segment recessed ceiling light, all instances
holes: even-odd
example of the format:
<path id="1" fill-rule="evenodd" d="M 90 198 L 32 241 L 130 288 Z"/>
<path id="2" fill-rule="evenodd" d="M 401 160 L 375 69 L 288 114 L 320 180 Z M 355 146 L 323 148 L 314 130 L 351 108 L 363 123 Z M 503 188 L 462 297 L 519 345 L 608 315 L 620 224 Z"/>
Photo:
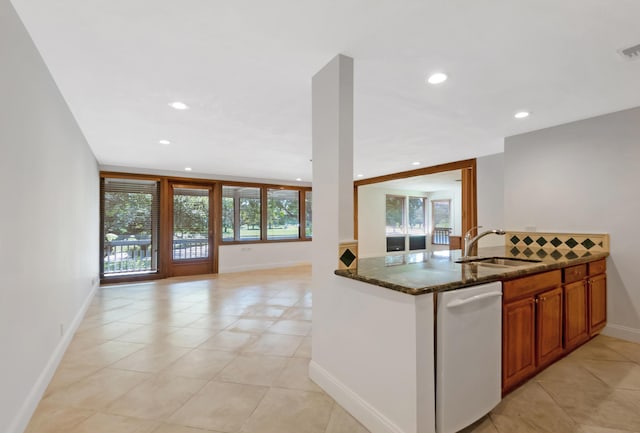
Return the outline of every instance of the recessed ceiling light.
<path id="1" fill-rule="evenodd" d="M 443 73 L 435 73 L 428 77 L 427 82 L 430 84 L 438 84 L 442 83 L 448 79 L 447 75 Z"/>
<path id="2" fill-rule="evenodd" d="M 185 167 L 185 169 L 183 170 L 188 171 L 192 171 L 192 168 L 190 167 Z"/>
<path id="3" fill-rule="evenodd" d="M 520 111 L 515 114 L 514 117 L 518 119 L 522 119 L 527 117 L 531 114 L 529 112 L 525 111 Z"/>
<path id="4" fill-rule="evenodd" d="M 158 143 L 165 145 L 169 145 L 171 142 L 169 140 L 163 139 L 158 141 L 160 142 Z"/>
<path id="5" fill-rule="evenodd" d="M 415 161 L 411 163 L 412 165 L 416 166 L 421 164 L 419 161 Z"/>
<path id="6" fill-rule="evenodd" d="M 171 107 L 177 110 L 185 110 L 189 108 L 185 103 L 178 101 L 176 101 L 169 104 Z"/>
<path id="7" fill-rule="evenodd" d="M 361 174 L 357 174 L 358 179 L 359 178 L 361 178 L 365 175 Z"/>
<path id="8" fill-rule="evenodd" d="M 296 181 L 302 181 L 302 179 L 300 178 L 296 178 Z"/>

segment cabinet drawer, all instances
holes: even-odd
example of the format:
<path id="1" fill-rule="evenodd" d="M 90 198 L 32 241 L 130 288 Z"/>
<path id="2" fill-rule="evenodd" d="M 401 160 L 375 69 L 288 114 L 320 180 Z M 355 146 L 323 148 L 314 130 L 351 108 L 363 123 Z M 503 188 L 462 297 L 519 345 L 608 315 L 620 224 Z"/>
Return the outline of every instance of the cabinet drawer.
<path id="1" fill-rule="evenodd" d="M 542 290 L 559 286 L 562 284 L 562 273 L 560 269 L 503 282 L 503 301 L 506 301 L 534 294 Z"/>
<path id="2" fill-rule="evenodd" d="M 582 280 L 587 276 L 587 264 L 582 264 L 563 269 L 563 279 L 564 283 L 570 283 Z"/>
<path id="3" fill-rule="evenodd" d="M 595 275 L 603 273 L 606 271 L 606 259 L 603 259 L 589 263 L 588 264 L 588 274 L 591 275 Z"/>

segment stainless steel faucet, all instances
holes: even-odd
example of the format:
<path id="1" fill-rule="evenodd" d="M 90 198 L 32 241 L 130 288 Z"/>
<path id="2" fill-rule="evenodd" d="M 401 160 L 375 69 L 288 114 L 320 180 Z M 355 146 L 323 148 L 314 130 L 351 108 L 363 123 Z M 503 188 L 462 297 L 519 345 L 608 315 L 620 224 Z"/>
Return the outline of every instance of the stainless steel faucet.
<path id="1" fill-rule="evenodd" d="M 472 238 L 471 235 L 472 231 L 483 227 L 481 226 L 473 227 L 467 231 L 464 237 L 464 257 L 469 257 L 470 252 L 473 247 L 481 238 L 486 236 L 490 234 L 503 235 L 506 233 L 504 230 L 498 229 L 488 230 L 478 234 Z"/>

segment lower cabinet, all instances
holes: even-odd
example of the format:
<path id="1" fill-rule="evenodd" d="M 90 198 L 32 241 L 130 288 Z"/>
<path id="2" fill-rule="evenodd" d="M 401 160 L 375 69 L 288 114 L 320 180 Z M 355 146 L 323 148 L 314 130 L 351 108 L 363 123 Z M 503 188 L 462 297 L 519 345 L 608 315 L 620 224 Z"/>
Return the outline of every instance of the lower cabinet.
<path id="1" fill-rule="evenodd" d="M 502 391 L 504 395 L 544 368 L 582 344 L 598 333 L 606 324 L 606 261 L 602 260 L 532 275 L 503 282 L 503 320 Z"/>
<path id="2" fill-rule="evenodd" d="M 589 332 L 590 336 L 596 335 L 606 324 L 607 313 L 606 290 L 606 274 L 601 274 L 593 277 L 589 277 L 588 285 L 589 301 Z"/>
<path id="3" fill-rule="evenodd" d="M 546 291 L 538 295 L 536 299 L 537 342 L 537 354 L 536 359 L 538 368 L 544 367 L 559 358 L 563 353 L 563 289 L 560 287 Z"/>
<path id="4" fill-rule="evenodd" d="M 564 286 L 565 305 L 565 327 L 564 325 L 565 348 L 570 349 L 574 348 L 585 342 L 589 339 L 590 335 L 588 319 L 588 297 L 587 284 L 581 280 Z"/>
<path id="5" fill-rule="evenodd" d="M 536 323 L 535 300 L 532 296 L 521 300 L 505 303 L 503 307 L 503 340 L 502 381 L 503 392 L 532 375 L 536 369 L 536 343 L 535 339 Z"/>
<path id="6" fill-rule="evenodd" d="M 502 390 L 504 394 L 533 375 L 542 366 L 550 363 L 563 354 L 562 328 L 563 324 L 563 309 L 561 281 L 561 270 L 557 270 L 503 282 L 503 365 Z"/>

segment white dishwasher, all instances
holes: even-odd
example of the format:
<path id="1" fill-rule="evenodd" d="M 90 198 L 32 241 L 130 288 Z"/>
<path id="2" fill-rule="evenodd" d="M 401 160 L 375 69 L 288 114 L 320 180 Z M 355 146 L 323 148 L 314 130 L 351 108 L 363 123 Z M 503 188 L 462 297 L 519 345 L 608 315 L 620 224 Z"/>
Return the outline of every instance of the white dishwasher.
<path id="1" fill-rule="evenodd" d="M 436 346 L 436 433 L 455 433 L 471 424 L 489 412 L 501 401 L 502 290 L 501 282 L 495 282 L 461 289 L 437 293 Z"/>

